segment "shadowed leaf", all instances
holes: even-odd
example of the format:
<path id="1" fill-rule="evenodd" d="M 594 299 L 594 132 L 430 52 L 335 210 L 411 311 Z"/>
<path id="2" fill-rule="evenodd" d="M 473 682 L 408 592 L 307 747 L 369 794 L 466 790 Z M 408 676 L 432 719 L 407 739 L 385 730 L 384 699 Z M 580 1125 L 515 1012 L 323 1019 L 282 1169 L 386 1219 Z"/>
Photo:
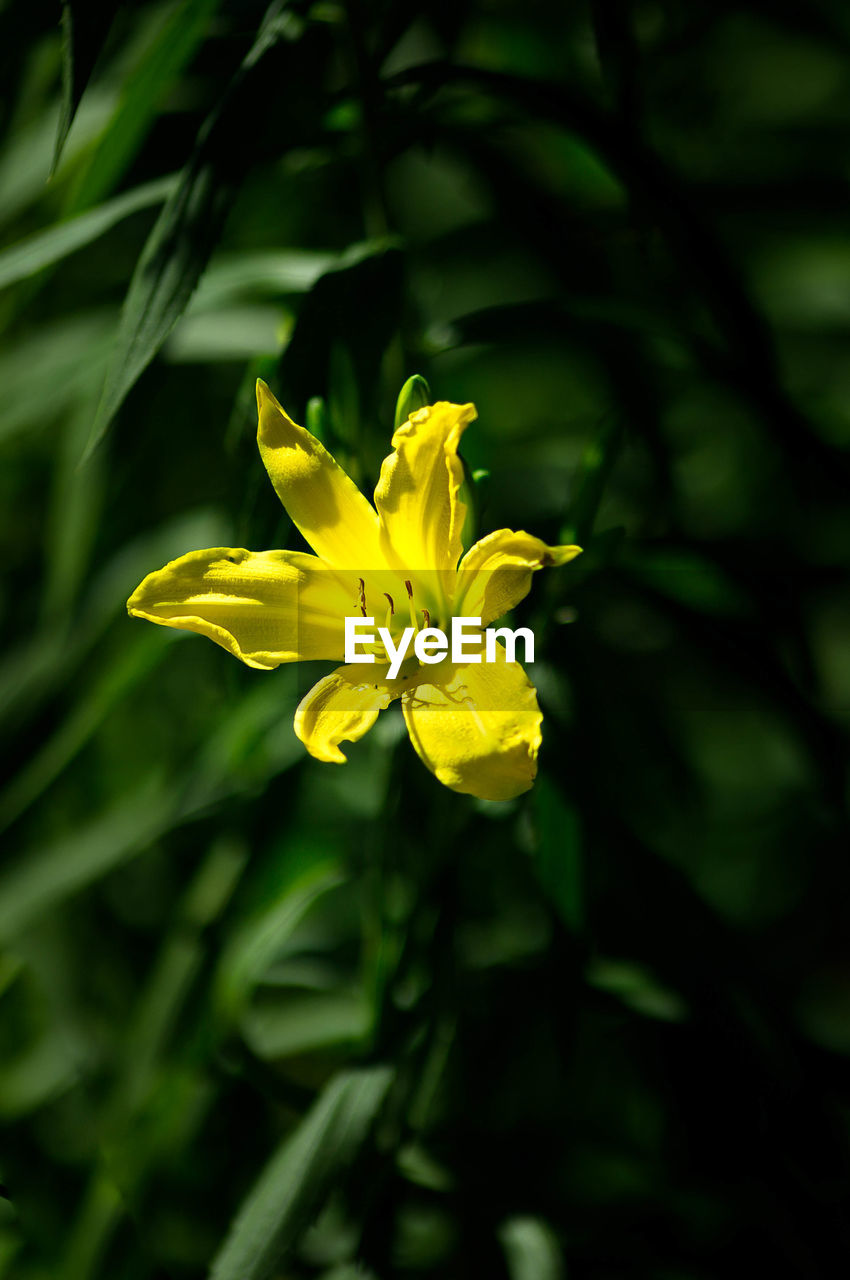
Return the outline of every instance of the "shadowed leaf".
<path id="1" fill-rule="evenodd" d="M 515 1217 L 504 1222 L 499 1231 L 499 1237 L 505 1253 L 511 1280 L 565 1280 L 566 1272 L 557 1239 L 551 1228 L 542 1220 L 531 1217 Z"/>
<path id="2" fill-rule="evenodd" d="M 153 44 L 127 84 L 126 89 L 73 196 L 73 209 L 86 209 L 112 190 L 128 168 L 151 126 L 166 91 L 189 61 L 203 39 L 219 0 L 187 0 L 174 6 Z"/>
<path id="3" fill-rule="evenodd" d="M 108 35 L 115 12 L 115 8 L 87 5 L 81 0 L 62 0 L 62 103 L 51 171 L 51 176 L 56 170 L 77 109 L 95 64 Z"/>
<path id="4" fill-rule="evenodd" d="M 125 302 L 101 400 L 87 448 L 87 455 L 99 443 L 132 386 L 160 349 L 184 311 L 220 237 L 228 213 L 246 171 L 256 154 L 258 122 L 268 119 L 269 103 L 285 81 L 284 71 L 272 53 L 288 31 L 281 18 L 284 5 L 272 4 L 255 42 L 224 95 L 203 126 L 195 150 L 148 239 L 133 276 Z"/>
<path id="5" fill-rule="evenodd" d="M 58 262 L 97 239 L 121 220 L 138 211 L 163 202 L 175 186 L 174 177 L 165 177 L 128 191 L 83 214 L 36 233 L 0 252 L 0 289 L 31 277 L 41 270 Z"/>
<path id="6" fill-rule="evenodd" d="M 264 1280 L 273 1275 L 336 1180 L 361 1147 L 385 1097 L 392 1079 L 392 1069 L 379 1065 L 341 1073 L 330 1082 L 295 1131 L 281 1145 L 246 1198 L 220 1253 L 213 1264 L 209 1280 Z"/>
<path id="7" fill-rule="evenodd" d="M 571 930 L 577 932 L 582 929 L 584 918 L 584 908 L 581 873 L 581 838 L 577 814 L 563 799 L 547 777 L 538 779 L 533 798 L 533 803 L 537 821 L 537 838 L 534 858 L 538 877 L 556 909 Z"/>

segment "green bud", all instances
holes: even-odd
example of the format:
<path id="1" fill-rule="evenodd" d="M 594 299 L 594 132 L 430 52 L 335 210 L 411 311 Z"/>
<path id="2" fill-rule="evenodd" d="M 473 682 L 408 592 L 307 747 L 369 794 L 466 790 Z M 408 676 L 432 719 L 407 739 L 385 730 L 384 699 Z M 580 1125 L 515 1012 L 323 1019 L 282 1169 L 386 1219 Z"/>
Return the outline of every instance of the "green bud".
<path id="1" fill-rule="evenodd" d="M 421 375 L 415 374 L 406 381 L 402 388 L 397 401 L 394 425 L 396 429 L 409 418 L 411 414 L 423 407 L 431 405 L 433 401 L 428 383 Z"/>
<path id="2" fill-rule="evenodd" d="M 327 412 L 325 403 L 322 397 L 317 396 L 310 399 L 307 404 L 305 425 L 308 431 L 322 442 L 327 444 Z"/>
<path id="3" fill-rule="evenodd" d="M 477 469 L 472 472 L 462 455 L 459 455 L 463 467 L 464 479 L 459 492 L 460 499 L 467 506 L 461 535 L 461 539 L 464 550 L 468 549 L 480 536 L 481 518 L 490 472 L 485 469 Z"/>

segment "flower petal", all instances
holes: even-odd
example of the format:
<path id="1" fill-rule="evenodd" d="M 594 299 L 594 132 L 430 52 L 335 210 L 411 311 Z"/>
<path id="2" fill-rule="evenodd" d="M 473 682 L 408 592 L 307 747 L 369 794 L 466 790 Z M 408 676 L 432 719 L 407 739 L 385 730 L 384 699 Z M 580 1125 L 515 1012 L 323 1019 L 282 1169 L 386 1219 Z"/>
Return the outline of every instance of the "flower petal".
<path id="1" fill-rule="evenodd" d="M 462 432 L 477 415 L 474 406 L 439 402 L 432 406 L 419 409 L 395 431 L 392 440 L 394 452 L 385 459 L 375 493 L 375 502 L 381 518 L 382 548 L 394 567 L 404 569 L 410 577 L 418 571 L 435 571 L 445 588 L 450 587 L 447 578 L 456 567 L 462 551 L 461 535 L 466 508 L 458 496 L 464 475 L 457 451 Z"/>
<path id="2" fill-rule="evenodd" d="M 325 762 L 346 763 L 346 757 L 337 745 L 342 741 L 357 741 L 371 728 L 378 716 L 401 691 L 400 681 L 397 688 L 385 684 L 386 666 L 377 664 L 370 669 L 361 664 L 353 664 L 339 668 L 316 684 L 303 699 L 296 710 L 294 722 L 295 733 L 314 757 Z M 374 671 L 374 679 L 369 678 Z"/>
<path id="3" fill-rule="evenodd" d="M 265 383 L 258 379 L 257 394 L 259 417 L 258 444 L 265 467 L 280 499 L 294 523 L 317 554 L 329 565 L 361 575 L 368 570 L 386 567 L 386 560 L 380 549 L 378 516 L 373 507 L 318 439 L 289 418 Z"/>
<path id="4" fill-rule="evenodd" d="M 353 595 L 324 562 L 306 553 L 286 551 L 250 552 L 244 549 L 214 548 L 188 553 L 146 577 L 128 601 L 129 614 L 166 626 L 193 631 L 208 637 L 253 668 L 272 669 L 281 663 L 304 659 L 338 659 L 344 651 L 344 615 L 355 612 Z"/>
<path id="5" fill-rule="evenodd" d="M 447 663 L 433 669 L 438 672 L 429 685 L 423 681 L 402 696 L 402 707 L 411 740 L 422 761 L 443 784 L 454 790 L 490 800 L 509 800 L 529 789 L 536 775 L 542 717 L 537 702 L 535 690 L 519 663 L 507 663 L 502 648 L 497 645 L 497 662 L 457 666 Z"/>
<path id="6" fill-rule="evenodd" d="M 582 549 L 576 546 L 550 546 L 528 533 L 502 529 L 489 534 L 471 547 L 459 565 L 455 613 L 462 616 L 480 617 L 482 627 L 501 617 L 526 596 L 530 588 L 532 573 L 540 568 L 565 564 L 580 554 Z"/>

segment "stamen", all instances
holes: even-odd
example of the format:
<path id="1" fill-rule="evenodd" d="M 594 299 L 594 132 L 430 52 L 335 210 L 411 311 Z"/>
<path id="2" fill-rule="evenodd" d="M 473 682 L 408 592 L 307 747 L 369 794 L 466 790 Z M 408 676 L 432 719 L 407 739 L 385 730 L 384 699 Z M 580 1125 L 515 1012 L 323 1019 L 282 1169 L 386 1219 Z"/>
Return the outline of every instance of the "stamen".
<path id="1" fill-rule="evenodd" d="M 363 578 L 358 578 L 359 588 L 359 600 L 362 617 L 367 617 L 365 594 L 365 582 Z"/>
<path id="2" fill-rule="evenodd" d="M 414 631 L 418 631 L 418 622 L 413 604 L 413 588 L 410 580 L 405 580 L 404 584 L 408 595 L 410 621 Z"/>
<path id="3" fill-rule="evenodd" d="M 389 603 L 389 607 L 385 617 L 385 624 L 384 624 L 388 631 L 392 631 L 392 618 L 394 615 L 394 604 L 392 598 L 388 593 L 384 592 L 383 594 Z"/>
<path id="4" fill-rule="evenodd" d="M 425 621 L 425 627 L 430 629 L 431 623 L 430 614 L 427 609 L 423 608 L 422 611 Z"/>

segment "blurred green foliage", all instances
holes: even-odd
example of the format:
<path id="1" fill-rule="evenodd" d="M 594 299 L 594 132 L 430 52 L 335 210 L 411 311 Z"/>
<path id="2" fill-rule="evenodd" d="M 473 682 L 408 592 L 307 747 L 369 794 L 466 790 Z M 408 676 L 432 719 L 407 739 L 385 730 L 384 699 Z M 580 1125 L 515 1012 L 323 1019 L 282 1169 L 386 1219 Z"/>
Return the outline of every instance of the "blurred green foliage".
<path id="1" fill-rule="evenodd" d="M 54 7 L 7 0 L 0 12 L 0 451 L 3 787 L 0 791 L 0 1116 L 0 1277 L 16 1280 L 386 1280 L 839 1277 L 850 1265 L 850 958 L 846 743 L 850 714 L 848 145 L 850 16 L 841 2 L 633 0 L 254 4 L 253 0 L 136 0 L 107 13 L 73 0 Z M 585 544 L 581 560 L 538 583 L 518 616 L 535 626 L 545 738 L 537 787 L 517 804 L 493 805 L 444 792 L 419 764 L 391 712 L 338 769 L 307 759 L 290 726 L 311 671 L 252 672 L 202 640 L 129 621 L 123 602 L 147 571 L 196 546 L 297 546 L 256 455 L 253 381 L 262 374 L 296 418 L 309 421 L 368 491 L 388 446 L 399 387 L 418 371 L 439 398 L 478 404 L 465 462 L 490 472 L 479 520 Z"/>

